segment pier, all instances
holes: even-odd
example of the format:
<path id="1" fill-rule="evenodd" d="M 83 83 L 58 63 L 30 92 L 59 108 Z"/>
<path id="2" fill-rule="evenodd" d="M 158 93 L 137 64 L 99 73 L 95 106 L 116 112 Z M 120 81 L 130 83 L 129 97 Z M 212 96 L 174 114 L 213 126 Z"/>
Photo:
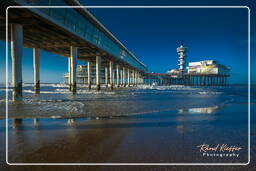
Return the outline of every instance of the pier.
<path id="1" fill-rule="evenodd" d="M 76 93 L 77 87 L 77 60 L 85 61 L 88 65 L 87 75 L 87 82 L 89 89 L 94 83 L 99 91 L 103 83 L 107 87 L 113 88 L 115 86 L 127 86 L 136 85 L 141 78 L 143 73 L 147 72 L 147 67 L 132 53 L 108 30 L 90 13 L 84 7 L 78 8 L 25 8 L 8 8 L 8 41 L 11 42 L 12 72 L 13 100 L 15 101 L 22 98 L 22 60 L 23 56 L 22 52 L 24 47 L 33 49 L 34 85 L 36 94 L 40 93 L 40 60 L 44 60 L 40 56 L 41 50 L 60 55 L 67 58 L 68 62 L 69 80 L 68 82 L 71 92 Z M 78 1 L 74 0 L 69 1 L 63 0 L 55 1 L 47 0 L 41 1 L 19 0 L 4 0 L 1 4 L 1 12 L 0 16 L 1 30 L 1 39 L 5 40 L 5 10 L 7 6 L 83 6 Z"/>
<path id="2" fill-rule="evenodd" d="M 212 74 L 187 74 L 189 73 L 177 75 L 173 74 L 174 75 L 155 73 L 146 73 L 144 76 L 144 81 L 143 79 L 144 84 L 148 84 L 150 85 L 154 84 L 159 85 L 176 85 L 195 86 L 226 86 L 227 84 L 227 79 L 229 76 L 230 75 Z"/>
<path id="3" fill-rule="evenodd" d="M 157 73 L 148 73 L 148 68 L 130 51 L 107 29 L 87 10 L 83 7 L 67 8 L 27 8 L 21 6 L 82 6 L 78 1 L 74 0 L 68 1 L 64 0 L 54 1 L 49 0 L 41 1 L 19 0 L 4 0 L 1 4 L 0 22 L 1 24 L 1 38 L 5 39 L 5 26 L 6 22 L 5 15 L 5 9 L 9 6 L 19 6 L 22 8 L 8 8 L 8 36 L 7 41 L 11 42 L 12 72 L 13 102 L 22 99 L 22 86 L 23 82 L 22 75 L 22 69 L 23 47 L 29 48 L 33 49 L 34 87 L 35 94 L 40 94 L 40 61 L 43 60 L 40 56 L 40 51 L 45 51 L 56 54 L 67 58 L 68 62 L 67 69 L 68 73 L 64 75 L 70 91 L 74 94 L 76 93 L 78 84 L 84 84 L 88 85 L 88 89 L 95 88 L 99 91 L 102 86 L 112 89 L 116 87 L 126 87 L 135 86 L 139 84 L 176 85 L 207 86 L 223 86 L 227 84 L 228 73 L 210 72 L 192 72 L 193 67 L 189 67 L 188 72 L 185 68 L 185 53 L 188 49 L 182 45 L 176 49 L 179 55 L 179 70 L 172 72 L 163 74 Z M 86 66 L 85 70 L 79 73 L 78 60 L 86 62 Z"/>

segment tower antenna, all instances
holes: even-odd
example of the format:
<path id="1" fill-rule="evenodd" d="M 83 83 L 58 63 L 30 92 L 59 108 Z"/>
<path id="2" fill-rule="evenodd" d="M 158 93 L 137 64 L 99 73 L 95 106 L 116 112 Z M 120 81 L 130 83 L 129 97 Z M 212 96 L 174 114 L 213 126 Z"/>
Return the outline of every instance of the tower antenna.
<path id="1" fill-rule="evenodd" d="M 180 47 L 177 48 L 177 52 L 179 56 L 179 61 L 178 59 L 179 65 L 178 63 L 179 67 L 179 70 L 182 72 L 186 71 L 185 70 L 185 62 L 186 64 L 185 58 L 186 54 L 185 56 L 187 49 L 187 48 L 183 46 L 183 41 L 182 39 Z"/>

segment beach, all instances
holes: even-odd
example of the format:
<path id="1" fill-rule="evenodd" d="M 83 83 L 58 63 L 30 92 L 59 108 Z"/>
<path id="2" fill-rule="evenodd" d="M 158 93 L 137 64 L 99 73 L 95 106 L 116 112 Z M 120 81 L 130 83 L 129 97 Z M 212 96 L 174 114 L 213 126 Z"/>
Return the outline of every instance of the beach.
<path id="1" fill-rule="evenodd" d="M 168 86 L 143 86 L 133 87 L 129 89 L 103 90 L 99 92 L 93 90 L 89 91 L 84 88 L 79 89 L 77 95 L 71 95 L 62 85 L 54 85 L 43 87 L 41 94 L 36 96 L 29 91 L 30 86 L 25 86 L 24 100 L 18 104 L 11 102 L 9 106 L 8 135 L 8 162 L 13 163 L 247 163 L 248 159 L 248 106 L 247 87 L 243 85 L 220 87 L 208 87 Z M 222 145 L 242 147 L 232 156 L 226 156 L 224 151 L 213 156 L 200 152 L 199 145 L 206 144 L 211 146 Z M 1 137 L 5 134 L 5 120 L 1 120 Z M 253 109 L 255 105 L 255 97 L 252 93 L 251 104 Z M 1 147 L 5 144 L 1 138 Z M 4 154 L 5 149 L 1 148 L 2 154 Z M 1 102 L 1 108 L 5 105 Z M 14 118 L 24 118 L 19 120 Z"/>

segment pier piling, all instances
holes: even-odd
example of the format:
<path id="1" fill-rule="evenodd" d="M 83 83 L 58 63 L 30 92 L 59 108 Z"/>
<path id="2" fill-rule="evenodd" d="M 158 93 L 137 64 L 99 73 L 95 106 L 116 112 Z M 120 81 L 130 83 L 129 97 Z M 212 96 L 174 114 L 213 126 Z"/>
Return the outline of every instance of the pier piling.
<path id="1" fill-rule="evenodd" d="M 113 74 L 113 61 L 109 61 L 109 66 L 110 80 L 110 87 L 112 90 L 114 85 Z"/>
<path id="2" fill-rule="evenodd" d="M 76 73 L 77 57 L 78 53 L 77 52 L 77 47 L 75 47 L 71 46 L 70 49 L 70 56 L 71 64 L 70 62 L 71 66 L 70 68 L 71 70 L 71 90 L 74 95 L 76 92 Z"/>
<path id="3" fill-rule="evenodd" d="M 100 86 L 101 74 L 101 56 L 96 56 L 96 84 L 97 90 L 100 90 Z"/>
<path id="4" fill-rule="evenodd" d="M 90 91 L 91 87 L 91 62 L 89 61 L 87 61 L 87 72 L 88 84 L 88 88 Z"/>
<path id="5" fill-rule="evenodd" d="M 126 70 L 124 66 L 123 68 L 123 87 L 127 86 L 126 85 Z"/>
<path id="6" fill-rule="evenodd" d="M 105 70 L 105 83 L 107 89 L 108 87 L 108 67 L 106 63 Z"/>
<path id="7" fill-rule="evenodd" d="M 34 90 L 36 94 L 39 94 L 40 92 L 40 59 L 39 48 L 33 48 L 33 57 L 34 61 L 33 59 L 34 75 Z"/>
<path id="8" fill-rule="evenodd" d="M 11 46 L 12 64 L 12 75 L 13 93 L 13 101 L 18 101 L 22 99 L 22 65 L 23 47 L 23 26 L 20 24 L 12 24 L 11 27 Z"/>
<path id="9" fill-rule="evenodd" d="M 119 75 L 120 77 L 119 70 L 119 64 L 116 64 L 116 84 L 118 88 L 119 86 L 120 82 L 119 84 L 119 77 L 120 79 Z"/>

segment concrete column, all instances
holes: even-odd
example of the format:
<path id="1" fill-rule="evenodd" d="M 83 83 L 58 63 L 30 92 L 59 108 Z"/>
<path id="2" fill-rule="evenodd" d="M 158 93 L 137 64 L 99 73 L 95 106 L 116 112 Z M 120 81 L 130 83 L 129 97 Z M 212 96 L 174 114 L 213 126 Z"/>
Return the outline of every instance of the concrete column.
<path id="1" fill-rule="evenodd" d="M 113 62 L 111 61 L 109 61 L 109 68 L 110 82 L 110 86 L 112 90 L 113 88 Z"/>
<path id="2" fill-rule="evenodd" d="M 120 69 L 120 85 L 123 85 L 123 71 L 124 70 Z"/>
<path id="3" fill-rule="evenodd" d="M 128 67 L 127 70 L 127 85 L 130 86 L 130 71 Z"/>
<path id="4" fill-rule="evenodd" d="M 70 56 L 71 64 L 70 62 L 71 66 L 70 68 L 71 70 L 71 91 L 74 93 L 76 93 L 76 74 L 77 58 L 78 54 L 77 51 L 77 47 L 75 47 L 71 46 L 70 49 Z"/>
<path id="5" fill-rule="evenodd" d="M 106 89 L 108 86 L 108 66 L 106 64 L 105 69 L 105 79 Z"/>
<path id="6" fill-rule="evenodd" d="M 101 74 L 101 56 L 96 56 L 96 84 L 97 90 L 100 90 L 100 86 Z"/>
<path id="7" fill-rule="evenodd" d="M 135 83 L 137 86 L 138 82 L 138 72 L 136 70 L 135 75 Z"/>
<path id="8" fill-rule="evenodd" d="M 137 72 L 137 83 L 138 85 L 140 80 L 139 73 L 140 72 Z M 159 78 L 160 83 L 161 85 L 161 78 Z"/>
<path id="9" fill-rule="evenodd" d="M 137 73 L 138 72 L 134 71 L 134 84 L 137 85 Z"/>
<path id="10" fill-rule="evenodd" d="M 13 94 L 13 101 L 17 101 L 22 99 L 22 65 L 23 47 L 23 26 L 19 24 L 12 24 L 11 27 L 11 46 L 12 64 L 12 76 Z"/>
<path id="11" fill-rule="evenodd" d="M 126 71 L 124 66 L 123 68 L 123 85 L 125 88 L 126 84 Z"/>
<path id="12" fill-rule="evenodd" d="M 87 72 L 88 82 L 87 80 L 88 85 L 88 89 L 91 89 L 91 62 L 89 61 L 87 61 Z"/>
<path id="13" fill-rule="evenodd" d="M 71 92 L 71 59 L 72 58 L 68 57 L 68 83 L 69 89 Z"/>
<path id="14" fill-rule="evenodd" d="M 116 64 L 116 83 L 118 88 L 119 86 L 120 83 L 119 82 L 119 66 L 120 65 Z"/>
<path id="15" fill-rule="evenodd" d="M 135 70 L 133 70 L 133 85 L 137 84 L 136 83 L 135 78 Z"/>
<path id="16" fill-rule="evenodd" d="M 39 94 L 40 92 L 40 58 L 39 49 L 37 48 L 33 48 L 33 60 L 34 76 L 34 89 L 36 94 Z"/>
<path id="17" fill-rule="evenodd" d="M 116 77 L 115 79 L 116 75 L 116 70 L 117 69 L 113 68 L 113 85 L 116 85 Z M 113 66 L 114 68 L 114 63 Z"/>

